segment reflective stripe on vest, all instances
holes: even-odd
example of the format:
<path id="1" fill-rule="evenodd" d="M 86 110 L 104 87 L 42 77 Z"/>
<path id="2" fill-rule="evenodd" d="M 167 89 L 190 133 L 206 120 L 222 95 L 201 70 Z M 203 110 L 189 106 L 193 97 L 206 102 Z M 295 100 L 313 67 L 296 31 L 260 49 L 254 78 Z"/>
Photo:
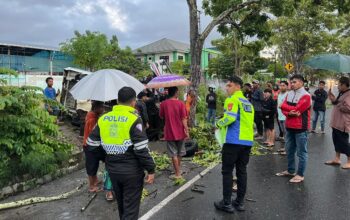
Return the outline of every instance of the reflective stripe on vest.
<path id="1" fill-rule="evenodd" d="M 130 130 L 132 126 L 139 117 L 134 113 L 135 109 L 131 107 L 122 105 L 116 105 L 111 112 L 107 113 L 100 117 L 98 121 L 99 129 L 100 127 L 101 144 L 107 154 L 124 154 L 128 149 L 133 144 L 130 138 Z"/>
<path id="2" fill-rule="evenodd" d="M 237 91 L 230 97 L 225 100 L 224 109 L 224 117 L 221 122 L 224 124 L 230 120 L 227 116 L 234 117 L 235 121 L 229 125 L 221 128 L 221 133 L 224 143 L 251 146 L 253 145 L 253 141 L 254 131 L 253 127 L 254 121 L 254 109 L 251 103 L 246 99 L 241 91 Z"/>

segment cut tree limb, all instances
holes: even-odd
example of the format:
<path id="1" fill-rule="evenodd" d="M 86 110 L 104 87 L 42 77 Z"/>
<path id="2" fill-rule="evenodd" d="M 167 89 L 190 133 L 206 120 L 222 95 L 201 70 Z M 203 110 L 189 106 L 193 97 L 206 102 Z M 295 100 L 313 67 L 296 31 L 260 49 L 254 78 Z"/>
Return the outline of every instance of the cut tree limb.
<path id="1" fill-rule="evenodd" d="M 83 183 L 74 189 L 70 191 L 56 196 L 46 197 L 33 197 L 28 199 L 12 202 L 1 204 L 0 205 L 0 210 L 8 209 L 13 208 L 29 205 L 33 204 L 38 203 L 53 201 L 67 198 L 73 194 L 77 192 L 82 188 L 85 183 Z"/>

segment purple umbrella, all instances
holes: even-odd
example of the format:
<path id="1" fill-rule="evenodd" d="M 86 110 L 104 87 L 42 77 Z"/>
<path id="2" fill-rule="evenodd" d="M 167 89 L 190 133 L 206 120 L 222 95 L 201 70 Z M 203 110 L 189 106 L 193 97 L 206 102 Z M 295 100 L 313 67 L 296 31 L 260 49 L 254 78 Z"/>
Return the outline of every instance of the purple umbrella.
<path id="1" fill-rule="evenodd" d="M 191 84 L 192 83 L 182 76 L 180 76 L 173 74 L 168 74 L 166 75 L 161 75 L 154 78 L 147 84 L 147 88 L 162 88 L 178 86 L 187 86 Z"/>

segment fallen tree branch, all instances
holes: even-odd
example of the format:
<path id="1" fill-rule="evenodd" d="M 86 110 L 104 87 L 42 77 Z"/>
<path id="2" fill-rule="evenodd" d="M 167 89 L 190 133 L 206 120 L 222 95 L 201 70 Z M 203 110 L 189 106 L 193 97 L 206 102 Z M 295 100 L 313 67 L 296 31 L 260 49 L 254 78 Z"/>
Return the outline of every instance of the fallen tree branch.
<path id="1" fill-rule="evenodd" d="M 53 201 L 67 198 L 73 194 L 77 192 L 82 188 L 85 183 L 86 182 L 84 182 L 77 187 L 71 191 L 55 196 L 47 197 L 33 197 L 28 199 L 12 202 L 1 204 L 0 205 L 0 210 L 8 209 L 13 208 L 29 205 L 33 204 L 38 203 Z"/>
<path id="2" fill-rule="evenodd" d="M 96 198 L 97 194 L 98 193 L 94 193 L 90 198 L 85 206 L 81 208 L 81 212 L 84 212 L 93 200 Z"/>

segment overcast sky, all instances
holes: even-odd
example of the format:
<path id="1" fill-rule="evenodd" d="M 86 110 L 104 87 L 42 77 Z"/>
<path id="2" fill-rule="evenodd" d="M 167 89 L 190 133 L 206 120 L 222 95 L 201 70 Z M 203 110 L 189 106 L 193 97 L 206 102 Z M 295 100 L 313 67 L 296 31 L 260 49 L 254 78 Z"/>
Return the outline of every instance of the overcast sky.
<path id="1" fill-rule="evenodd" d="M 189 43 L 189 25 L 188 8 L 186 0 L 0 0 L 0 12 L 1 16 L 0 23 L 0 42 L 10 42 L 41 45 L 45 46 L 58 47 L 60 43 L 72 37 L 75 29 L 82 33 L 86 30 L 97 31 L 104 33 L 109 37 L 114 34 L 118 36 L 119 42 L 122 47 L 129 46 L 134 49 L 162 38 L 167 38 Z M 208 39 L 205 46 L 210 46 L 210 41 L 221 36 L 214 30 Z M 202 15 L 202 30 L 211 18 L 206 16 Z M 200 6 L 201 0 L 198 0 Z"/>

